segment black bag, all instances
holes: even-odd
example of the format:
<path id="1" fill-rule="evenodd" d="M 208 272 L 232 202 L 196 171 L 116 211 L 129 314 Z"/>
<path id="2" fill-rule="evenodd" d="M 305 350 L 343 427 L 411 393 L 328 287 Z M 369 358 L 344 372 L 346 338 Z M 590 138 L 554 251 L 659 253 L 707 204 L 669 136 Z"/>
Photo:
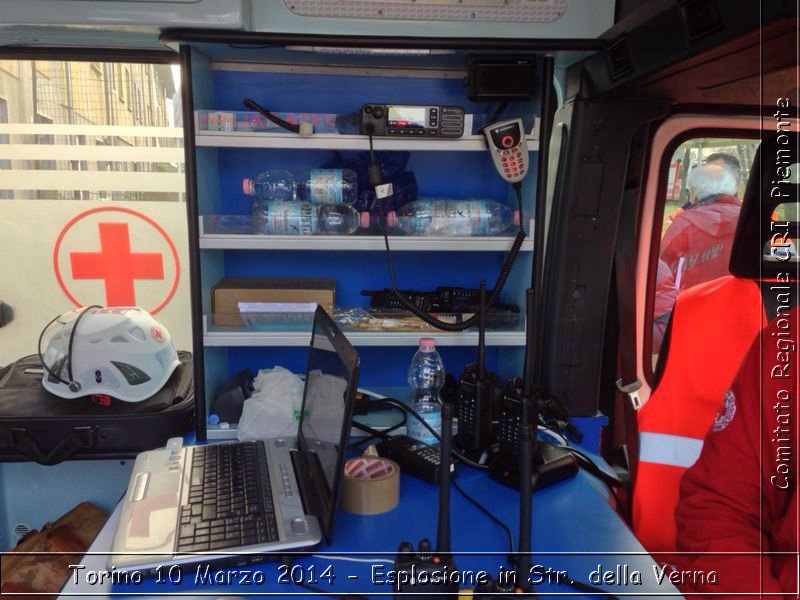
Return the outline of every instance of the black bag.
<path id="1" fill-rule="evenodd" d="M 88 396 L 72 399 L 61 398 L 50 393 L 42 386 L 42 369 L 38 354 L 25 357 L 0 370 L 0 461 L 33 460 L 44 465 L 53 465 L 70 458 L 131 458 L 141 451 L 163 446 L 170 437 L 181 436 L 192 428 L 194 412 L 192 353 L 179 352 L 180 363 L 162 389 L 148 400 L 130 403 L 101 396 Z"/>

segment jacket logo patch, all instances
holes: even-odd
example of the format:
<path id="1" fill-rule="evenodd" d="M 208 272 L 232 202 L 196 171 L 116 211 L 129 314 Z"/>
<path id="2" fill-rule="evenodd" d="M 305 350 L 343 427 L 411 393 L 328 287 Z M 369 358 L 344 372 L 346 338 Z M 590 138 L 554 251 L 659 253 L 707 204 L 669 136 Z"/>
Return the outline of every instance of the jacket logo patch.
<path id="1" fill-rule="evenodd" d="M 724 396 L 723 405 L 716 415 L 712 428 L 713 433 L 719 432 L 727 428 L 734 418 L 736 411 L 736 405 L 735 396 L 732 390 L 728 390 Z"/>

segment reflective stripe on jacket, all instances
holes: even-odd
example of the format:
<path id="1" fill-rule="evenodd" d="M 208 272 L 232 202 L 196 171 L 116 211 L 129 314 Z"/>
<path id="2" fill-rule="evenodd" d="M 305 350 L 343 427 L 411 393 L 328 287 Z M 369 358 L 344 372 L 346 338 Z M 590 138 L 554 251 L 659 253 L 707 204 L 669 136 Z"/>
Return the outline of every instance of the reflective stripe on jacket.
<path id="1" fill-rule="evenodd" d="M 693 287 L 679 294 L 673 312 L 669 347 L 663 374 L 653 393 L 637 415 L 639 434 L 639 462 L 633 497 L 633 529 L 643 544 L 650 552 L 674 552 L 676 528 L 673 513 L 678 500 L 680 480 L 686 469 L 695 463 L 700 454 L 705 435 L 716 419 L 727 420 L 736 404 L 725 400 L 729 387 L 748 348 L 765 322 L 760 289 L 757 282 L 727 276 Z"/>

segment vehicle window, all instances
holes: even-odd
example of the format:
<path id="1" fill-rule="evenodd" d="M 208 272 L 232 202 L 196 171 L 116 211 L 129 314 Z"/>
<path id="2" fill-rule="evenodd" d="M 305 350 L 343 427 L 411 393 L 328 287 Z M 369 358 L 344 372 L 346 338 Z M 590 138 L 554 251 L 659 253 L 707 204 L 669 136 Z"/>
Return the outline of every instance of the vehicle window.
<path id="1" fill-rule="evenodd" d="M 654 307 L 651 321 L 653 354 L 658 355 L 675 301 L 680 291 L 727 274 L 732 244 L 740 211 L 741 202 L 759 142 L 755 139 L 705 138 L 698 137 L 682 143 L 671 156 L 664 197 L 656 277 Z"/>
<path id="2" fill-rule="evenodd" d="M 37 336 L 50 319 L 79 305 L 137 305 L 151 312 L 168 328 L 179 349 L 191 348 L 191 335 L 187 268 L 188 260 L 183 137 L 180 115 L 180 72 L 177 64 L 66 61 L 55 58 L 48 60 L 0 60 L 0 246 L 4 251 L 0 269 L 0 300 L 13 308 L 14 320 L 0 328 L 0 365 L 36 352 Z"/>

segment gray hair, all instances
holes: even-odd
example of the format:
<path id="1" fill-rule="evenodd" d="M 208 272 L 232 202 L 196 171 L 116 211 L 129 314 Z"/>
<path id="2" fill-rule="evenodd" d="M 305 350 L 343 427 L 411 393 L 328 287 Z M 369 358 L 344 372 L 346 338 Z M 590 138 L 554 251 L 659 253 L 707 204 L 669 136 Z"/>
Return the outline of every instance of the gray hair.
<path id="1" fill-rule="evenodd" d="M 697 196 L 698 200 L 702 200 L 713 195 L 735 195 L 737 191 L 737 186 L 736 181 L 729 169 L 719 165 L 713 164 L 704 164 L 697 167 L 690 172 L 688 179 L 688 186 Z"/>

